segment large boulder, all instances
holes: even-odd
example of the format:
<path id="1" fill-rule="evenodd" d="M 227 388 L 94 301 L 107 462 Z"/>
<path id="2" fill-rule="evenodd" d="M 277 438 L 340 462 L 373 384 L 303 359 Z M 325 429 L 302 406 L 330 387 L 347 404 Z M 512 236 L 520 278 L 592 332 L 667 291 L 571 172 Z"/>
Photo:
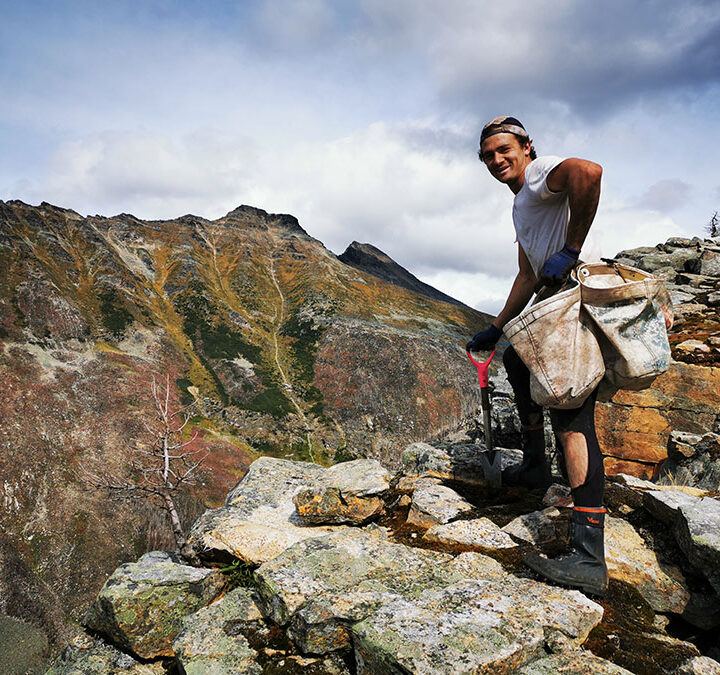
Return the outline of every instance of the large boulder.
<path id="1" fill-rule="evenodd" d="M 173 656 L 172 641 L 180 630 L 183 618 L 210 603 L 220 593 L 225 582 L 223 575 L 217 571 L 180 564 L 172 554 L 157 551 L 145 554 L 135 563 L 127 563 L 116 569 L 107 581 L 83 619 L 86 627 L 103 635 L 119 647 L 146 660 L 160 656 Z"/>
<path id="2" fill-rule="evenodd" d="M 297 494 L 322 481 L 326 468 L 315 464 L 265 457 L 261 457 L 252 463 L 247 473 L 228 495 L 224 506 L 206 511 L 196 522 L 190 532 L 189 541 L 199 556 L 206 559 L 221 559 L 236 558 L 251 564 L 260 564 L 273 558 L 297 542 L 310 537 L 317 537 L 334 531 L 345 526 L 331 526 L 309 527 L 304 526 L 297 513 L 294 499 Z"/>
<path id="3" fill-rule="evenodd" d="M 497 562 L 478 553 L 465 553 L 455 558 L 448 554 L 404 546 L 359 530 L 300 542 L 257 570 L 256 576 L 266 613 L 279 624 L 289 626 L 289 634 L 301 650 L 317 653 L 355 646 L 359 672 L 468 672 L 485 668 L 494 672 L 523 664 L 544 654 L 545 639 L 559 632 L 573 644 L 581 644 L 602 616 L 602 608 L 581 594 L 507 574 Z"/>

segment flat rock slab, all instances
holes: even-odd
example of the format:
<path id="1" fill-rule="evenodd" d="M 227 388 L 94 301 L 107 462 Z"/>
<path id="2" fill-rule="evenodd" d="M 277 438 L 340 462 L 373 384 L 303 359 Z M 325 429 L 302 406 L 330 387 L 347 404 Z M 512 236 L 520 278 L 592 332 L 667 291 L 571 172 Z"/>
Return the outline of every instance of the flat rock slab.
<path id="1" fill-rule="evenodd" d="M 60 654 L 51 664 L 45 675 L 105 675 L 109 674 L 138 675 L 164 675 L 166 671 L 162 663 L 158 662 L 145 664 L 139 662 L 129 655 L 102 641 L 85 634 L 81 634 L 62 650 Z"/>
<path id="2" fill-rule="evenodd" d="M 299 518 L 293 499 L 297 494 L 320 481 L 326 469 L 316 464 L 278 459 L 269 457 L 262 457 L 251 464 L 247 473 L 229 494 L 223 507 L 206 511 L 194 524 L 189 536 L 189 542 L 202 559 L 224 559 L 234 557 L 250 564 L 260 564 L 273 558 L 297 542 L 310 537 L 317 537 L 341 529 L 346 526 L 329 526 L 305 527 Z"/>
<path id="3" fill-rule="evenodd" d="M 518 546 L 511 537 L 488 518 L 483 517 L 479 519 L 455 521 L 447 524 L 435 525 L 428 530 L 423 537 L 425 541 L 484 549 L 497 549 L 512 548 Z"/>
<path id="4" fill-rule="evenodd" d="M 586 651 L 574 651 L 570 653 L 555 654 L 526 665 L 516 671 L 520 675 L 632 675 L 631 672 L 611 662 L 596 656 Z"/>
<path id="5" fill-rule="evenodd" d="M 293 498 L 300 520 L 307 525 L 348 523 L 355 524 L 362 524 L 381 514 L 384 509 L 384 496 L 389 492 L 391 476 L 376 460 L 361 459 L 334 465 L 323 472 L 312 487 L 302 490 Z"/>
<path id="6" fill-rule="evenodd" d="M 408 523 L 417 527 L 428 528 L 434 525 L 447 523 L 467 512 L 472 511 L 474 507 L 451 488 L 440 485 L 432 485 L 418 488 L 412 495 L 412 501 L 407 518 Z"/>
<path id="7" fill-rule="evenodd" d="M 720 594 L 720 501 L 710 497 L 706 497 L 697 500 L 694 504 L 680 507 L 674 530 L 675 537 L 681 549 L 686 555 L 692 565 L 706 577 L 716 592 Z"/>
<path id="8" fill-rule="evenodd" d="M 660 563 L 654 552 L 649 549 L 630 523 L 618 518 L 608 517 L 605 523 L 606 560 L 610 577 L 635 587 L 655 612 L 671 612 L 682 614 L 690 599 L 690 593 L 687 588 L 683 574 L 677 567 Z"/>
<path id="9" fill-rule="evenodd" d="M 478 553 L 464 553 L 458 556 L 404 546 L 361 531 L 353 531 L 301 542 L 257 570 L 258 588 L 268 615 L 280 625 L 289 625 L 289 635 L 303 652 L 320 653 L 355 645 L 359 673 L 411 672 L 415 673 L 472 672 L 482 667 L 489 669 L 518 666 L 541 655 L 546 637 L 559 632 L 577 646 L 602 618 L 602 608 L 578 592 L 561 589 L 506 573 L 497 562 Z"/>
<path id="10" fill-rule="evenodd" d="M 181 627 L 183 618 L 208 604 L 217 597 L 225 583 L 223 575 L 217 571 L 178 564 L 170 553 L 163 552 L 151 552 L 142 556 L 137 562 L 122 565 L 115 570 L 101 590 L 96 600 L 85 615 L 83 622 L 86 627 L 103 635 L 119 647 L 145 659 L 173 655 L 172 642 Z"/>
<path id="11" fill-rule="evenodd" d="M 549 507 L 540 511 L 536 511 L 519 516 L 502 528 L 503 531 L 512 536 L 525 541 L 536 544 L 552 541 L 556 538 L 555 521 L 560 515 L 559 509 L 553 507 Z"/>
<path id="12" fill-rule="evenodd" d="M 407 475 L 429 475 L 445 480 L 451 480 L 474 485 L 493 485 L 493 480 L 488 478 L 487 472 L 489 461 L 484 455 L 488 452 L 482 443 L 470 444 L 458 444 L 440 449 L 423 442 L 417 442 L 406 447 L 402 455 L 401 461 L 403 473 Z M 518 461 L 519 451 L 495 448 L 500 455 L 500 468 L 504 469 Z"/>
<path id="13" fill-rule="evenodd" d="M 643 494 L 643 507 L 656 518 L 668 524 L 673 525 L 682 506 L 691 507 L 698 501 L 699 497 L 694 496 L 678 490 L 650 490 Z"/>
<path id="14" fill-rule="evenodd" d="M 250 588 L 238 588 L 231 591 L 216 602 L 183 619 L 181 630 L 173 642 L 174 654 L 187 675 L 232 675 L 236 673 L 259 675 L 263 670 L 257 662 L 257 652 L 250 647 L 246 638 L 232 629 L 239 624 L 262 620 L 262 616 L 256 604 Z"/>

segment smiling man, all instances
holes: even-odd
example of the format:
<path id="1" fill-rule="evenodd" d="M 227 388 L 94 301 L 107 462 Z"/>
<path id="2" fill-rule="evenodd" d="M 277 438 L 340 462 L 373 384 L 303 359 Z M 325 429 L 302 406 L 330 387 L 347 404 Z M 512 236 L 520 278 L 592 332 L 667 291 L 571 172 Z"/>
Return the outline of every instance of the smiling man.
<path id="1" fill-rule="evenodd" d="M 493 177 L 507 185 L 514 194 L 513 218 L 518 246 L 518 271 L 505 305 L 490 327 L 476 334 L 467 346 L 469 351 L 484 351 L 494 348 L 506 323 L 523 311 L 539 285 L 558 289 L 576 265 L 598 207 L 602 169 L 598 164 L 582 159 L 537 155 L 527 131 L 515 117 L 499 117 L 486 124 L 481 133 L 479 156 Z M 580 588 L 601 596 L 607 589 L 607 571 L 604 554 L 603 462 L 595 431 L 594 414 L 596 395 L 596 391 L 576 410 L 550 410 L 553 429 L 561 445 L 574 501 L 570 554 L 553 561 L 536 555 L 527 556 L 525 563 L 551 581 Z M 545 451 L 543 409 L 530 397 L 530 371 L 510 346 L 504 354 L 503 361 L 514 393 L 522 428 L 523 463 L 514 470 L 503 473 L 503 482 L 532 489 L 547 488 L 551 478 Z"/>

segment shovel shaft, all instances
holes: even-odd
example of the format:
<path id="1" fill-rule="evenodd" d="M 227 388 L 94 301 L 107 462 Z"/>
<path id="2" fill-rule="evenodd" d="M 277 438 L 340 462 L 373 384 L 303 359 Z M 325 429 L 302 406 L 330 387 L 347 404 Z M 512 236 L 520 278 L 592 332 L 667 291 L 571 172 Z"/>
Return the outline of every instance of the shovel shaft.
<path id="1" fill-rule="evenodd" d="M 481 390 L 481 398 L 483 414 L 483 421 L 485 441 L 487 450 L 490 451 L 494 449 L 492 436 L 491 417 L 491 409 L 489 393 L 487 387 L 483 387 Z"/>

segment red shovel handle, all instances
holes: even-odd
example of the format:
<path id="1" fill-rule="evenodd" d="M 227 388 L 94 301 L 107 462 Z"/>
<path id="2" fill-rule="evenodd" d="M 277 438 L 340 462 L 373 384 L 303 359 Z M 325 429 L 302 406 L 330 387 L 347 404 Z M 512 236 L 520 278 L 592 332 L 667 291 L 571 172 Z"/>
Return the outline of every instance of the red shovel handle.
<path id="1" fill-rule="evenodd" d="M 466 352 L 469 358 L 476 367 L 478 372 L 479 382 L 481 389 L 487 388 L 489 383 L 488 374 L 488 368 L 495 354 L 495 350 L 493 350 L 488 359 L 483 362 L 479 362 L 474 359 L 469 351 Z"/>

